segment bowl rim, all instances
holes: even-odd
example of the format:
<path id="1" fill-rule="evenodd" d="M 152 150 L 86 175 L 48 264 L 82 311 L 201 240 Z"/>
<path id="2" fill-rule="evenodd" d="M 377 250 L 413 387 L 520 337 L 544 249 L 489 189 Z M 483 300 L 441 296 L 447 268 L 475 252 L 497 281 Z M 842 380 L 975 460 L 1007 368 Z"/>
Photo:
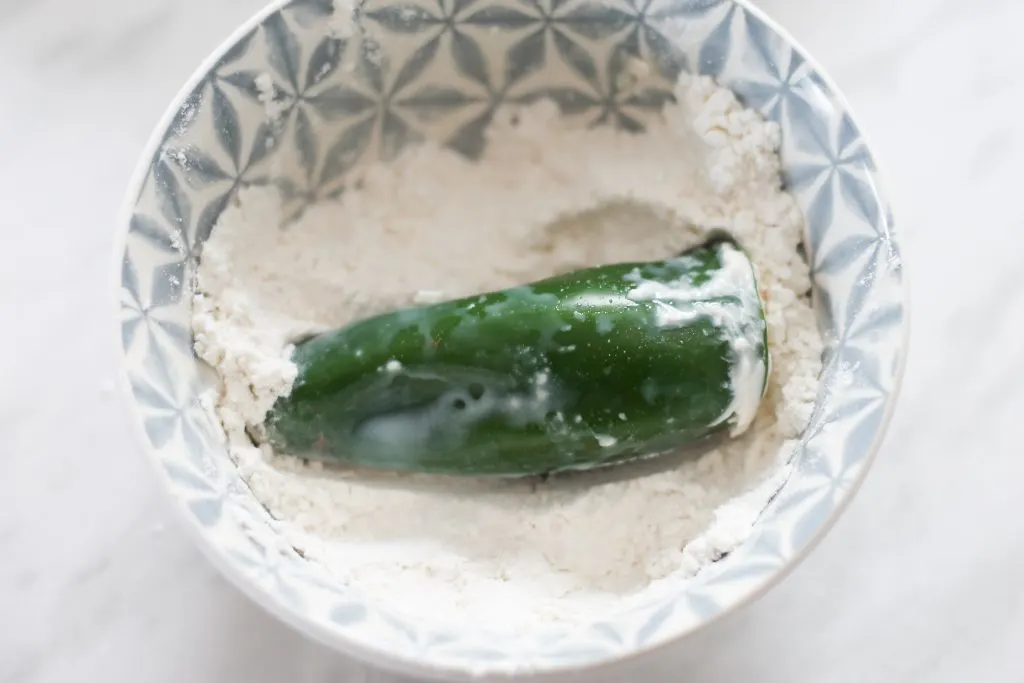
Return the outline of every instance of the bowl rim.
<path id="1" fill-rule="evenodd" d="M 439 681 L 480 681 L 482 676 L 509 679 L 546 681 L 572 674 L 589 673 L 599 669 L 611 673 L 637 662 L 641 657 L 664 651 L 696 632 L 733 615 L 759 599 L 800 565 L 828 534 L 856 496 L 871 470 L 886 436 L 899 401 L 907 363 L 910 342 L 911 306 L 910 280 L 903 248 L 908 239 L 898 230 L 892 239 L 900 248 L 900 288 L 902 311 L 898 358 L 885 408 L 860 470 L 847 489 L 841 492 L 829 513 L 799 550 L 773 573 L 713 615 L 653 642 L 581 664 L 554 665 L 510 672 L 479 672 L 463 667 L 427 665 L 418 660 L 381 648 L 366 647 L 318 624 L 293 608 L 283 605 L 226 558 L 195 517 L 189 514 L 183 500 L 173 493 L 146 434 L 142 412 L 133 396 L 119 324 L 121 309 L 121 270 L 126 250 L 131 218 L 153 161 L 182 104 L 230 49 L 271 15 L 287 7 L 292 0 L 272 0 L 237 27 L 206 56 L 173 97 L 148 138 L 131 177 L 118 216 L 111 271 L 111 282 L 114 326 L 111 337 L 115 354 L 116 380 L 120 400 L 130 418 L 132 432 L 160 484 L 158 488 L 207 561 L 250 600 L 291 629 L 360 664 L 373 666 L 385 671 Z M 787 30 L 749 0 L 727 0 L 759 20 L 805 60 L 858 131 L 873 159 L 874 195 L 883 197 L 893 216 L 893 203 L 879 155 L 844 95 L 828 72 Z"/>

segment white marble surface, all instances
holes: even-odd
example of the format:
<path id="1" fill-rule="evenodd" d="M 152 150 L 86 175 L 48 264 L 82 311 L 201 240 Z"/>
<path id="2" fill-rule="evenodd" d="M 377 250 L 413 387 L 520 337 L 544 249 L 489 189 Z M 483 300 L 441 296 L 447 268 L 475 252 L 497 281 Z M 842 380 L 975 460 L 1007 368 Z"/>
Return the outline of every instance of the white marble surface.
<path id="1" fill-rule="evenodd" d="M 847 94 L 882 158 L 893 195 L 914 291 L 912 349 L 903 397 L 877 465 L 851 508 L 813 555 L 759 603 L 629 671 L 621 680 L 783 683 L 1024 681 L 1024 448 L 1018 430 L 1024 409 L 1024 280 L 1011 270 L 1024 261 L 1023 137 L 1020 108 L 1024 103 L 1024 4 L 1018 0 L 760 0 L 826 66 Z M 141 681 L 156 683 L 394 681 L 391 676 L 367 671 L 288 630 L 254 606 L 210 568 L 171 517 L 136 447 L 113 389 L 110 294 L 112 237 L 124 188 L 150 130 L 189 73 L 262 0 L 0 0 L 0 321 L 0 426 L 0 682 Z"/>

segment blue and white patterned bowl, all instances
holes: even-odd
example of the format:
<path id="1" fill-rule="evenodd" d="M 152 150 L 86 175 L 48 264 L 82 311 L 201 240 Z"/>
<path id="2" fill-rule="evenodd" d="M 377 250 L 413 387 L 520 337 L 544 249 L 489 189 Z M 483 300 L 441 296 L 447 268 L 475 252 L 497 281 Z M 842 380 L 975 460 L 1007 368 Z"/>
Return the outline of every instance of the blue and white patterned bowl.
<path id="1" fill-rule="evenodd" d="M 353 35 L 331 34 L 332 0 L 296 0 L 270 7 L 240 29 L 201 67 L 156 130 L 129 192 L 119 258 L 118 319 L 124 386 L 148 456 L 209 555 L 225 574 L 270 611 L 319 640 L 371 662 L 412 673 L 460 678 L 487 672 L 551 672 L 597 665 L 658 647 L 713 620 L 762 592 L 798 560 L 833 522 L 860 482 L 879 445 L 896 399 L 907 343 L 906 299 L 892 217 L 867 144 L 837 90 L 797 45 L 760 13 L 740 0 L 368 0 L 356 9 Z M 637 113 L 663 106 L 680 69 L 713 75 L 782 128 L 785 177 L 809 222 L 805 241 L 815 277 L 817 312 L 828 342 L 822 389 L 793 474 L 745 544 L 694 579 L 685 592 L 577 628 L 551 627 L 530 633 L 458 632 L 393 614 L 330 577 L 282 541 L 270 516 L 243 484 L 197 398 L 209 372 L 192 353 L 189 293 L 200 247 L 223 209 L 243 184 L 275 184 L 284 191 L 289 212 L 342 190 L 349 170 L 426 138 L 442 139 L 470 157 L 481 149 L 483 132 L 496 105 L 550 96 L 571 112 L 629 128 L 639 127 Z M 664 87 L 621 94 L 615 84 L 630 54 L 660 69 Z M 285 112 L 277 125 L 265 119 L 266 73 L 273 80 L 273 102 Z"/>

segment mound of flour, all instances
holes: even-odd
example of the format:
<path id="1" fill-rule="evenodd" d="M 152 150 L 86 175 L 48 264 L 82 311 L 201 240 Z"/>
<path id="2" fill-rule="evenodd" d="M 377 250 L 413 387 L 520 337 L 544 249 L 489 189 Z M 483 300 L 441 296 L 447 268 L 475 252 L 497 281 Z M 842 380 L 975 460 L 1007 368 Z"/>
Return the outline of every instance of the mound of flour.
<path id="1" fill-rule="evenodd" d="M 435 620 L 462 619 L 513 629 L 540 620 L 582 619 L 675 586 L 743 541 L 766 502 L 784 481 L 788 455 L 809 417 L 816 393 L 822 346 L 809 302 L 809 269 L 798 254 L 803 219 L 792 198 L 780 189 L 778 131 L 709 79 L 684 77 L 677 86 L 677 101 L 654 118 L 643 135 L 571 124 L 549 102 L 497 117 L 484 154 L 476 164 L 437 146 L 417 147 L 390 164 L 370 167 L 341 199 L 312 206 L 293 224 L 280 225 L 280 198 L 272 189 L 250 188 L 223 213 L 203 251 L 193 318 L 197 352 L 219 371 L 223 383 L 211 400 L 224 427 L 232 457 L 257 498 L 279 519 L 294 546 L 351 585 L 400 611 Z M 768 394 L 749 433 L 693 461 L 671 456 L 605 473 L 555 477 L 542 484 L 419 477 L 333 470 L 259 450 L 246 438 L 245 425 L 259 423 L 277 396 L 289 390 L 296 370 L 288 360 L 290 338 L 413 302 L 501 288 L 596 264 L 664 258 L 700 241 L 704 231 L 729 229 L 751 253 L 766 294 L 773 366 Z"/>

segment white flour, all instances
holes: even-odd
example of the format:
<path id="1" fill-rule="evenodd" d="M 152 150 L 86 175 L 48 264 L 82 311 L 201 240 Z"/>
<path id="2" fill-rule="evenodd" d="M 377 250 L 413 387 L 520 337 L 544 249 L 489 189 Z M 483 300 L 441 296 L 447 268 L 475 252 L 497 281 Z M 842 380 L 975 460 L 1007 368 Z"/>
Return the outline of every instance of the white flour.
<path id="1" fill-rule="evenodd" d="M 803 220 L 792 198 L 779 189 L 778 128 L 740 106 L 732 94 L 706 79 L 683 80 L 678 87 L 679 104 L 670 106 L 641 135 L 572 126 L 547 102 L 499 119 L 492 126 L 485 155 L 476 165 L 432 145 L 412 150 L 390 165 L 368 168 L 359 185 L 336 201 L 312 206 L 297 222 L 281 229 L 278 195 L 268 189 L 249 189 L 222 215 L 203 253 L 193 319 L 197 350 L 223 377 L 221 391 L 213 400 L 241 473 L 305 557 L 322 562 L 340 579 L 401 611 L 432 620 L 458 619 L 512 630 L 540 620 L 579 619 L 670 589 L 743 541 L 764 504 L 785 479 L 787 456 L 813 409 L 822 347 L 808 299 L 809 269 L 797 254 Z M 731 231 L 751 253 L 766 293 L 773 366 L 769 390 L 753 427 L 745 436 L 692 462 L 667 457 L 605 473 L 556 477 L 541 485 L 329 471 L 257 450 L 245 435 L 294 379 L 287 341 L 299 333 L 341 325 L 361 316 L 421 300 L 469 295 L 595 264 L 667 257 L 699 241 L 701 232 L 718 227 Z"/>

